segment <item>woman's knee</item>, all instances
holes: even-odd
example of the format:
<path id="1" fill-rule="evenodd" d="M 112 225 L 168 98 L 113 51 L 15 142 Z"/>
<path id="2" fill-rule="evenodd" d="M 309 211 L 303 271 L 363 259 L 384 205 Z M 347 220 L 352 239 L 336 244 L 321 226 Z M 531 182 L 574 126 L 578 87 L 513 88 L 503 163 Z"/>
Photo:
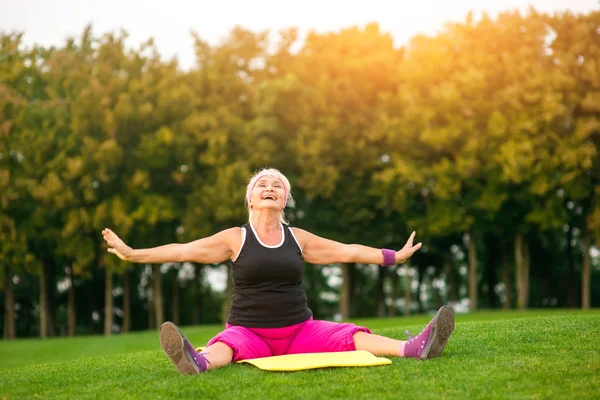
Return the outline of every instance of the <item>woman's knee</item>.
<path id="1" fill-rule="evenodd" d="M 270 349 L 266 342 L 251 331 L 249 328 L 237 327 L 229 327 L 209 341 L 207 348 L 217 343 L 222 343 L 230 348 L 233 354 L 233 361 L 237 361 L 245 359 L 271 356 L 272 354 Z"/>

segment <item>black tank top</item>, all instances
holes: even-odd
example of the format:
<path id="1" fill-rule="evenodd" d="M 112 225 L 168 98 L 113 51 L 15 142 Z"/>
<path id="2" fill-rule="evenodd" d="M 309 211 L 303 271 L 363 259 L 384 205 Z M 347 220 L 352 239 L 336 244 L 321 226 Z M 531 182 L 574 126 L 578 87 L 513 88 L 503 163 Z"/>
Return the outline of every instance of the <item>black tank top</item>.
<path id="1" fill-rule="evenodd" d="M 301 250 L 289 227 L 282 224 L 283 236 L 282 243 L 276 246 L 268 246 L 261 243 L 252 226 L 248 223 L 242 227 L 245 231 L 245 237 L 239 254 L 236 260 L 230 262 L 233 281 L 233 292 L 228 323 L 234 325 L 257 328 L 275 328 L 289 326 L 303 322 L 312 317 L 312 311 L 308 308 L 306 295 L 302 286 L 304 266 Z"/>

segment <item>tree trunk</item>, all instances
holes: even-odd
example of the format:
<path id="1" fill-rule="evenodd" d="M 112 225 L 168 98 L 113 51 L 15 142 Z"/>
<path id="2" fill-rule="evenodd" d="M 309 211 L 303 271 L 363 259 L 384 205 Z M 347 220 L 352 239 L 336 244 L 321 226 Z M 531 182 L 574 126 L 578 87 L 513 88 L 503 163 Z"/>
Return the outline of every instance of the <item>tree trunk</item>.
<path id="1" fill-rule="evenodd" d="M 390 305 L 388 308 L 388 317 L 392 317 L 396 316 L 397 310 L 396 304 L 398 291 L 398 280 L 399 282 L 397 271 L 397 266 L 390 266 Z"/>
<path id="2" fill-rule="evenodd" d="M 198 264 L 195 264 L 195 271 L 193 283 L 194 304 L 193 311 L 193 324 L 196 325 L 200 324 L 201 320 L 201 304 L 202 306 L 201 286 L 200 282 L 202 270 L 202 265 Z"/>
<path id="3" fill-rule="evenodd" d="M 379 265 L 378 268 L 378 274 L 376 286 L 376 308 L 375 312 L 377 317 L 385 317 L 385 304 L 384 281 L 386 273 L 385 268 L 389 268 Z"/>
<path id="4" fill-rule="evenodd" d="M 526 309 L 528 306 L 528 301 L 529 263 L 529 252 L 526 246 L 524 236 L 521 232 L 515 238 L 515 271 L 517 290 L 517 307 L 520 309 Z"/>
<path id="5" fill-rule="evenodd" d="M 355 263 L 341 263 L 342 273 L 342 283 L 340 295 L 340 314 L 342 319 L 345 320 L 351 318 L 352 314 L 353 283 L 354 276 Z"/>
<path id="6" fill-rule="evenodd" d="M 417 273 L 417 280 L 418 284 L 417 286 L 415 300 L 416 298 L 418 313 L 420 314 L 424 313 L 424 309 L 423 304 L 421 297 L 421 292 L 423 285 L 423 279 L 425 275 L 424 272 L 424 268 L 421 266 L 419 266 L 415 269 Z"/>
<path id="7" fill-rule="evenodd" d="M 104 319 L 104 335 L 110 336 L 112 332 L 113 320 L 113 297 L 112 293 L 113 289 L 113 281 L 112 272 L 111 268 L 107 265 L 105 265 L 105 296 Z"/>
<path id="8" fill-rule="evenodd" d="M 432 276 L 429 283 L 430 288 L 431 292 L 431 300 L 433 304 L 435 304 L 436 309 L 438 309 L 444 305 L 446 301 L 445 297 L 444 299 L 442 288 L 437 288 L 434 284 L 436 277 Z"/>
<path id="9" fill-rule="evenodd" d="M 56 279 L 55 267 L 54 262 L 49 263 L 46 275 L 47 283 L 47 313 L 48 335 L 50 337 L 55 337 L 56 335 L 55 299 Z"/>
<path id="10" fill-rule="evenodd" d="M 517 290 L 517 309 L 524 309 L 525 305 L 523 301 L 523 257 L 522 246 L 523 236 L 520 232 L 515 238 L 514 244 L 515 258 L 515 275 Z"/>
<path id="11" fill-rule="evenodd" d="M 4 271 L 5 281 L 4 287 L 5 295 L 5 303 L 4 326 L 4 339 L 12 339 L 16 338 L 16 336 L 14 306 L 13 276 L 13 274 L 9 267 L 6 266 Z"/>
<path id="12" fill-rule="evenodd" d="M 151 330 L 156 329 L 156 316 L 154 298 L 153 294 L 149 294 L 147 299 L 148 319 L 148 329 Z"/>
<path id="13" fill-rule="evenodd" d="M 233 283 L 231 271 L 231 267 L 227 267 L 227 294 L 225 297 L 222 307 L 222 320 L 227 322 L 229 314 L 230 310 L 230 304 L 232 295 Z"/>
<path id="14" fill-rule="evenodd" d="M 495 289 L 497 282 L 497 272 L 498 250 L 498 244 L 497 237 L 489 233 L 486 237 L 486 244 L 488 257 L 487 268 L 488 303 L 490 308 L 497 308 L 497 299 Z"/>
<path id="15" fill-rule="evenodd" d="M 75 335 L 76 315 L 76 309 L 75 294 L 73 274 L 72 267 L 67 267 L 67 276 L 69 281 L 67 310 L 68 316 L 68 330 L 67 334 L 71 337 Z"/>
<path id="16" fill-rule="evenodd" d="M 567 303 L 569 307 L 573 308 L 577 306 L 577 296 L 576 291 L 577 291 L 574 255 L 573 248 L 571 242 L 573 239 L 573 226 L 569 224 L 566 241 L 567 274 Z"/>
<path id="17" fill-rule="evenodd" d="M 446 259 L 444 262 L 443 269 L 443 273 L 445 276 L 448 289 L 446 298 L 441 301 L 445 302 L 449 302 L 453 301 L 452 298 L 453 294 L 452 293 L 452 288 L 450 284 L 451 276 L 451 264 L 450 260 Z M 441 293 L 441 288 L 440 291 L 440 298 L 442 298 Z"/>
<path id="18" fill-rule="evenodd" d="M 447 258 L 444 268 L 447 277 L 448 285 L 448 301 L 452 303 L 458 303 L 458 295 L 456 277 L 456 272 L 453 267 L 453 261 Z"/>
<path id="19" fill-rule="evenodd" d="M 530 254 L 529 245 L 525 239 L 523 242 L 523 281 L 524 285 L 523 290 L 523 303 L 527 309 L 529 305 L 529 292 L 530 286 L 529 282 L 530 278 Z"/>
<path id="20" fill-rule="evenodd" d="M 504 287 L 505 299 L 503 306 L 505 310 L 512 308 L 512 290 L 511 271 L 510 266 L 506 252 L 502 250 L 501 261 Z"/>
<path id="21" fill-rule="evenodd" d="M 404 264 L 404 275 L 403 279 L 404 287 L 404 309 L 403 314 L 406 316 L 410 315 L 411 311 L 411 304 L 412 278 L 410 274 L 411 269 L 410 268 L 411 262 L 409 258 Z"/>
<path id="22" fill-rule="evenodd" d="M 581 303 L 583 309 L 589 309 L 591 305 L 590 297 L 591 283 L 591 267 L 590 244 L 591 242 L 590 235 L 587 223 L 585 223 L 582 240 L 583 250 L 582 281 L 582 290 Z"/>
<path id="23" fill-rule="evenodd" d="M 179 298 L 179 283 L 177 278 L 178 274 L 178 270 L 174 268 L 174 272 L 172 282 L 171 300 L 172 306 L 172 320 L 174 324 L 179 325 L 180 321 Z"/>
<path id="24" fill-rule="evenodd" d="M 154 288 L 153 286 L 154 307 L 156 316 L 155 317 L 155 322 L 157 327 L 159 327 L 163 324 L 164 320 L 163 304 L 162 297 L 162 276 L 160 270 L 160 264 L 156 264 L 154 267 L 154 275 L 153 280 Z"/>
<path id="25" fill-rule="evenodd" d="M 92 290 L 87 290 L 85 293 L 86 298 L 87 296 L 87 301 L 90 306 L 91 304 L 92 313 L 88 314 L 89 333 L 91 334 L 95 334 L 96 328 L 96 322 L 94 319 L 94 313 L 96 310 L 96 304 L 93 292 Z"/>
<path id="26" fill-rule="evenodd" d="M 126 333 L 131 330 L 131 276 L 132 272 L 129 268 L 124 272 L 123 295 L 123 319 L 122 332 Z"/>
<path id="27" fill-rule="evenodd" d="M 469 254 L 468 258 L 469 262 L 469 292 L 470 310 L 473 311 L 477 310 L 478 306 L 477 279 L 477 261 L 476 244 L 476 240 L 475 233 L 471 232 L 469 236 Z"/>
<path id="28" fill-rule="evenodd" d="M 47 311 L 48 307 L 47 302 L 47 261 L 43 260 L 40 267 L 40 298 L 39 302 L 40 322 L 40 338 L 48 338 L 48 316 Z"/>

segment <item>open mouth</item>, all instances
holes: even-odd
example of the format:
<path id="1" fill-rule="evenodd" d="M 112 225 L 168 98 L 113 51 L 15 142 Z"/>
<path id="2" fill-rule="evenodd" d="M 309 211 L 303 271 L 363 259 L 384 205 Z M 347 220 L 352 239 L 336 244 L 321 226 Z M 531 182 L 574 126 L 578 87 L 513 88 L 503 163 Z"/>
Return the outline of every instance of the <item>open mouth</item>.
<path id="1" fill-rule="evenodd" d="M 264 200 L 271 200 L 275 201 L 277 199 L 274 196 L 268 195 L 261 198 Z"/>

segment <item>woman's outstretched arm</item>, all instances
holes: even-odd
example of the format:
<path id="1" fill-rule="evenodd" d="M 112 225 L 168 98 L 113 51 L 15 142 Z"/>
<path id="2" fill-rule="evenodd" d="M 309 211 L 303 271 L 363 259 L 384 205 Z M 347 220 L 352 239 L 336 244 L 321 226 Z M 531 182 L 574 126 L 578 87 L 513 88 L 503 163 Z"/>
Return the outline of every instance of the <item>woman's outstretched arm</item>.
<path id="1" fill-rule="evenodd" d="M 133 249 L 124 243 L 122 239 L 111 230 L 107 228 L 102 231 L 103 237 L 109 247 L 107 251 L 116 255 L 123 260 L 135 263 L 148 263 L 185 262 L 187 261 L 208 264 L 226 261 L 232 257 L 235 244 L 235 237 L 240 238 L 240 228 L 231 228 L 220 232 L 212 236 L 187 243 L 177 243 L 169 244 L 152 248 L 140 249 Z"/>
<path id="2" fill-rule="evenodd" d="M 328 264 L 344 262 L 353 262 L 365 264 L 382 264 L 384 260 L 381 249 L 355 244 L 344 244 L 317 236 L 307 231 L 297 228 L 292 228 L 295 235 L 302 249 L 304 260 L 310 263 L 317 264 Z M 422 246 L 422 243 L 413 244 L 415 233 L 413 231 L 404 247 L 400 250 L 395 252 L 395 261 L 397 264 L 405 262 L 409 258 Z"/>

